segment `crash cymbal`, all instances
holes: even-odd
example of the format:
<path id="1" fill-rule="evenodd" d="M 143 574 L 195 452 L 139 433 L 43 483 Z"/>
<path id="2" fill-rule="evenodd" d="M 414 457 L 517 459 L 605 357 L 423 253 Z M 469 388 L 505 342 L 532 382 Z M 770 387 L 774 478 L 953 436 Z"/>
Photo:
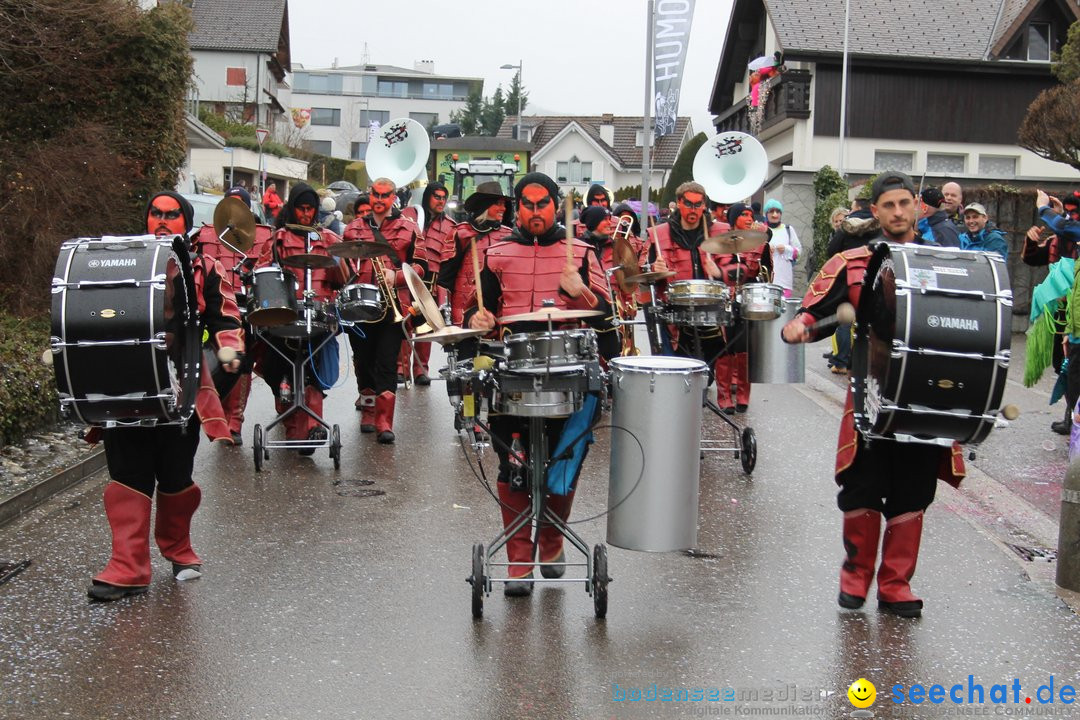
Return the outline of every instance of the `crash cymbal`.
<path id="1" fill-rule="evenodd" d="M 768 240 L 768 233 L 752 230 L 732 230 L 708 238 L 699 246 L 703 251 L 713 254 L 725 254 L 749 252 L 756 250 Z"/>
<path id="2" fill-rule="evenodd" d="M 392 254 L 395 250 L 388 242 L 374 241 L 349 241 L 332 244 L 328 248 L 329 255 L 340 258 L 361 259 L 368 259 Z"/>
<path id="3" fill-rule="evenodd" d="M 326 255 L 311 253 L 299 253 L 282 259 L 281 264 L 285 266 L 304 269 L 309 268 L 329 268 L 334 267 L 337 263 L 336 259 Z"/>
<path id="4" fill-rule="evenodd" d="M 402 266 L 405 276 L 406 283 L 413 298 L 418 305 L 422 314 L 428 325 L 436 332 L 446 326 L 442 315 L 430 292 L 412 266 L 406 263 Z"/>
<path id="5" fill-rule="evenodd" d="M 511 324 L 519 322 L 560 322 L 602 316 L 603 312 L 596 310 L 575 310 L 551 308 L 547 308 L 532 312 L 505 316 L 498 318 L 500 324 Z"/>
<path id="6" fill-rule="evenodd" d="M 479 337 L 485 334 L 486 331 L 462 328 L 457 326 L 445 326 L 440 329 L 429 333 L 412 337 L 411 341 L 415 343 L 420 342 L 436 342 L 443 345 L 456 343 L 467 339 Z"/>
<path id="7" fill-rule="evenodd" d="M 243 201 L 235 197 L 225 197 L 215 207 L 213 218 L 214 230 L 218 237 L 222 238 L 240 252 L 245 253 L 253 247 L 256 222 L 250 208 L 246 207 Z"/>
<path id="8" fill-rule="evenodd" d="M 629 276 L 625 278 L 624 283 L 647 284 L 651 284 L 674 277 L 676 273 L 672 271 L 652 271 Z"/>
<path id="9" fill-rule="evenodd" d="M 621 236 L 615 238 L 613 249 L 613 262 L 626 268 L 635 267 L 635 275 L 638 262 L 638 256 L 629 240 Z"/>

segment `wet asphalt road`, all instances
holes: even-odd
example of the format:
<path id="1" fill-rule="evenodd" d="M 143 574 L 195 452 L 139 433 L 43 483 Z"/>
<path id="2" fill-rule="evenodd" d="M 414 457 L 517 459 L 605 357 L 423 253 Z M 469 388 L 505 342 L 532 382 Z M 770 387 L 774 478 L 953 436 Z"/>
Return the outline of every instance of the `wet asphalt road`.
<path id="1" fill-rule="evenodd" d="M 915 589 L 927 603 L 922 620 L 902 620 L 873 610 L 842 612 L 835 603 L 841 547 L 831 472 L 839 414 L 839 383 L 819 371 L 820 344 L 809 348 L 807 386 L 756 386 L 747 420 L 759 435 L 759 466 L 750 480 L 730 455 L 707 454 L 702 470 L 699 554 L 645 554 L 610 548 L 610 608 L 606 621 L 597 621 L 583 585 L 541 587 L 529 599 L 504 599 L 497 585 L 479 622 L 470 615 L 470 546 L 493 538 L 499 529 L 498 509 L 465 463 L 442 384 L 400 391 L 396 445 L 386 448 L 359 434 L 351 376 L 329 396 L 326 416 L 343 427 L 343 468 L 335 473 L 325 450 L 308 459 L 276 449 L 261 474 L 253 471 L 250 427 L 273 416 L 267 388 L 255 385 L 242 449 L 200 445 L 196 474 L 205 496 L 193 526 L 194 545 L 205 561 L 204 578 L 176 583 L 157 554 L 149 593 L 105 606 L 87 603 L 84 587 L 107 559 L 109 538 L 100 500 L 104 477 L 89 481 L 0 530 L 0 560 L 32 559 L 33 565 L 0 588 L 0 717 L 7 718 L 560 718 L 677 717 L 757 710 L 775 716 L 848 717 L 853 709 L 844 693 L 862 676 L 878 686 L 877 717 L 942 717 L 968 706 L 891 704 L 889 688 L 898 683 L 997 683 L 1021 682 L 1021 704 L 986 709 L 1024 718 L 1052 708 L 1074 717 L 1067 706 L 1024 706 L 1023 697 L 1048 682 L 1080 684 L 1080 622 L 1052 587 L 1052 564 L 1025 563 L 1000 543 L 1025 531 L 1018 519 L 943 485 L 928 514 Z M 975 465 L 999 495 L 1014 494 L 1041 520 L 1053 519 L 1065 448 L 1045 427 L 1055 417 L 1038 393 L 1010 385 L 1008 391 L 1028 414 L 990 439 Z M 608 437 L 601 431 L 587 461 L 573 516 L 602 513 L 607 497 Z M 731 702 L 632 702 L 615 700 L 619 692 L 653 685 L 732 689 Z M 589 544 L 605 541 L 603 519 L 576 527 Z M 721 435 L 724 428 L 710 417 L 708 435 Z"/>

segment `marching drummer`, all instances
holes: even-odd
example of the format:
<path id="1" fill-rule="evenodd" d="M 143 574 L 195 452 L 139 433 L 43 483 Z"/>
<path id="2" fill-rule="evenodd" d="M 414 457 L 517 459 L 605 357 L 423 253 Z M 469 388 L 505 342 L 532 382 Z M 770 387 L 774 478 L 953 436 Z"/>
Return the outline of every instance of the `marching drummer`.
<path id="1" fill-rule="evenodd" d="M 316 216 L 320 201 L 315 190 L 306 184 L 299 183 L 291 189 L 288 201 L 278 215 L 275 232 L 264 245 L 255 267 L 261 268 L 279 265 L 285 258 L 306 253 L 328 256 L 327 247 L 340 241 L 339 237 L 327 229 L 317 227 Z M 287 411 L 293 403 L 282 397 L 283 392 L 301 392 L 299 388 L 291 388 L 292 366 L 286 358 L 293 354 L 292 339 L 271 338 L 266 341 L 275 344 L 285 355 L 265 347 L 257 354 L 256 369 L 270 387 L 275 397 L 275 406 L 279 414 Z M 334 292 L 344 286 L 346 279 L 342 263 L 338 262 L 329 268 L 316 267 L 311 269 L 311 287 L 316 301 L 327 303 L 333 299 Z M 284 418 L 287 440 L 327 440 L 326 429 L 307 413 L 293 412 Z M 317 385 L 318 381 L 313 371 L 305 374 L 304 402 L 312 412 L 321 417 L 324 393 Z M 304 270 L 297 270 L 300 280 L 297 284 L 297 299 L 304 300 Z M 302 455 L 314 454 L 314 446 L 297 450 Z"/>
<path id="2" fill-rule="evenodd" d="M 94 577 L 87 596 L 97 601 L 111 601 L 146 592 L 152 575 L 149 540 L 152 499 L 156 489 L 157 505 L 153 534 L 162 555 L 171 562 L 174 576 L 181 581 L 200 576 L 202 559 L 193 551 L 190 536 L 191 520 L 201 501 L 201 490 L 192 477 L 200 420 L 204 432 L 213 440 L 229 440 L 229 427 L 223 422 L 220 401 L 204 365 L 192 418 L 187 428 L 171 425 L 93 429 L 86 437 L 92 443 L 103 435 L 106 459 L 111 480 L 104 490 L 105 511 L 112 533 L 112 554 L 106 568 Z M 210 256 L 196 254 L 192 262 L 199 314 L 216 350 L 238 353 L 244 349 L 244 335 L 234 296 L 221 264 Z M 151 198 L 146 210 L 146 231 L 158 237 L 181 235 L 188 238 L 194 223 L 194 210 L 185 198 L 172 192 L 161 192 Z M 225 372 L 236 373 L 240 367 L 239 358 L 221 363 Z"/>
<path id="3" fill-rule="evenodd" d="M 597 259 L 590 246 L 579 240 L 569 241 L 569 252 L 564 228 L 555 223 L 559 188 L 549 176 L 533 172 L 523 177 L 515 187 L 517 225 L 505 242 L 492 245 L 485 255 L 480 288 L 484 305 L 466 311 L 465 320 L 470 328 L 492 332 L 497 326 L 497 317 L 541 310 L 545 299 L 553 300 L 557 309 L 596 310 L 607 316 L 610 308 L 605 281 Z M 532 593 L 534 547 L 538 547 L 540 563 L 563 561 L 563 537 L 557 528 L 547 525 L 540 527 L 534 546 L 530 525 L 526 524 L 510 537 L 506 545 L 512 581 L 506 583 L 504 590 L 506 596 L 526 596 Z M 531 508 L 530 488 L 510 486 L 514 467 L 507 452 L 514 434 L 519 434 L 524 447 L 529 447 L 527 418 L 493 415 L 490 422 L 499 460 L 497 489 L 505 529 Z M 545 505 L 564 521 L 569 517 L 578 475 L 587 450 L 587 442 L 574 457 L 573 481 L 566 495 L 549 494 Z M 574 415 L 568 419 L 550 418 L 544 421 L 550 448 L 554 448 L 565 427 L 576 419 Z M 546 578 L 560 578 L 566 569 L 559 565 L 542 565 L 541 574 Z M 546 329 L 537 322 L 502 329 L 517 332 Z M 594 418 L 585 418 L 590 426 Z"/>
<path id="4" fill-rule="evenodd" d="M 839 606 L 849 609 L 861 608 L 874 578 L 882 514 L 886 520 L 877 575 L 879 609 L 904 617 L 919 617 L 924 603 L 911 592 L 910 581 L 916 569 L 925 510 L 934 499 L 938 478 L 957 487 L 966 473 L 959 446 L 945 447 L 875 438 L 862 442 L 855 433 L 853 386 L 849 384 L 839 437 L 834 479 L 841 487 L 836 501 L 843 514 L 843 543 L 846 553 L 840 575 Z M 813 279 L 797 315 L 781 330 L 785 343 L 811 342 L 827 337 L 835 328 L 835 322 L 828 322 L 820 332 L 815 323 L 836 313 L 841 303 L 848 302 L 857 307 L 872 249 L 864 246 L 832 256 Z M 879 240 L 894 243 L 923 243 L 916 230 L 916 194 L 912 179 L 902 172 L 886 171 L 873 182 L 871 211 L 882 227 Z"/>

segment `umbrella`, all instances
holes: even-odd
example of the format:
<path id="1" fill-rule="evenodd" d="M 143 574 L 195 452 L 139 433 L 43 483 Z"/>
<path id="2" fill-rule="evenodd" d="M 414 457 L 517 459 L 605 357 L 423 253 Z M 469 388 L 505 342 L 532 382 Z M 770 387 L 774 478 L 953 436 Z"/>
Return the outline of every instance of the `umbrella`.
<path id="1" fill-rule="evenodd" d="M 749 62 L 748 69 L 752 71 L 776 66 L 776 58 L 772 56 L 761 56 Z"/>

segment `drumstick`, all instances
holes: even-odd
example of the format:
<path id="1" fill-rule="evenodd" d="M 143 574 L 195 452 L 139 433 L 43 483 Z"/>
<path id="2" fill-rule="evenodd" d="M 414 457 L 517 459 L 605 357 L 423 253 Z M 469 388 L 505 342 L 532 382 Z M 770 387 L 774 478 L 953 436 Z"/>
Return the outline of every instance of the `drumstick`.
<path id="1" fill-rule="evenodd" d="M 478 307 L 481 311 L 485 309 L 483 299 L 478 254 L 475 237 L 470 240 L 471 247 L 472 261 L 475 276 L 476 292 Z"/>

